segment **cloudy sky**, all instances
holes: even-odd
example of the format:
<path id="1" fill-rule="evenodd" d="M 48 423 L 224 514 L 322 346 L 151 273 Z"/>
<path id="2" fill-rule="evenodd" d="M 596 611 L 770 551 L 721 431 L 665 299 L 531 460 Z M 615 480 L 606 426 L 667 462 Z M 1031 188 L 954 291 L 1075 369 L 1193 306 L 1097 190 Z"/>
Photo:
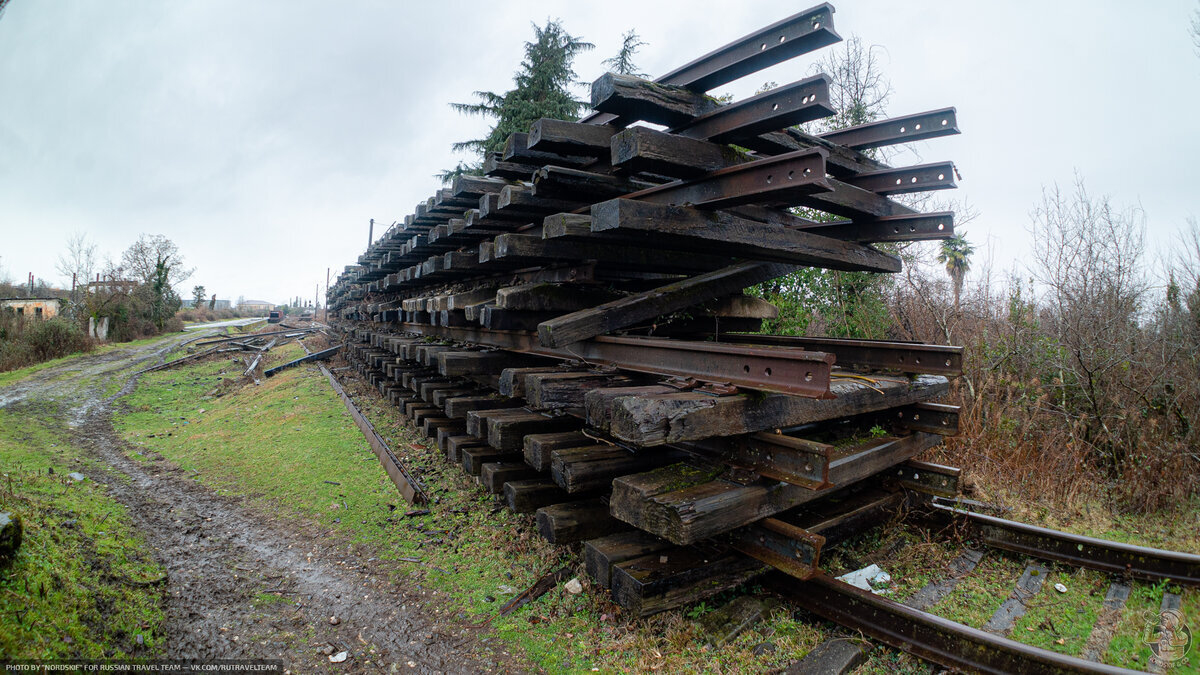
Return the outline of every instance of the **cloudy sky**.
<path id="1" fill-rule="evenodd" d="M 654 77 L 759 27 L 807 7 L 755 0 L 597 3 L 491 2 L 191 0 L 157 1 L 12 0 L 0 19 L 0 272 L 21 280 L 30 272 L 55 283 L 54 262 L 71 233 L 85 232 L 113 259 L 141 233 L 163 233 L 177 242 L 196 272 L 180 291 L 200 283 L 223 298 L 311 298 L 329 266 L 335 273 L 363 252 L 369 219 L 386 224 L 403 217 L 438 187 L 433 174 L 456 163 L 450 142 L 483 136 L 488 122 L 451 112 L 448 101 L 470 101 L 472 90 L 507 90 L 534 21 L 560 17 L 568 30 L 598 45 L 575 63 L 581 79 L 590 82 L 604 71 L 599 61 L 616 53 L 622 32 L 635 28 L 646 42 L 637 63 Z M 1200 151 L 1200 61 L 1186 29 L 1200 4 L 1195 0 L 1129 2 L 860 2 L 836 2 L 836 31 L 877 46 L 894 89 L 889 113 L 897 115 L 956 105 L 963 135 L 924 143 L 917 151 L 925 161 L 954 159 L 964 177 L 957 195 L 980 213 L 967 235 L 1004 270 L 1028 257 L 1028 215 L 1046 184 L 1069 184 L 1077 171 L 1092 191 L 1145 209 L 1152 252 L 1163 253 L 1189 216 L 1200 216 L 1200 181 L 1194 166 Z M 814 56 L 809 54 L 716 91 L 745 96 L 767 80 L 784 84 L 805 77 Z"/>

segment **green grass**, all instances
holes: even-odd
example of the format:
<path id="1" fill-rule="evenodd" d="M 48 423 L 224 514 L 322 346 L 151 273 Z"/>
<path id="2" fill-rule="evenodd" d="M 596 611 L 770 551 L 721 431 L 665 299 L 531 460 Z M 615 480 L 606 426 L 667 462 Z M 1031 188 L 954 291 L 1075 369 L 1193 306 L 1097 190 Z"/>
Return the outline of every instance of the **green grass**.
<path id="1" fill-rule="evenodd" d="M 1151 654 L 1150 648 L 1145 642 L 1146 631 L 1156 622 L 1165 586 L 1138 583 L 1132 589 L 1130 595 L 1121 613 L 1121 620 L 1116 633 L 1104 657 L 1104 663 L 1142 670 L 1148 667 Z"/>
<path id="2" fill-rule="evenodd" d="M 1110 581 L 1109 576 L 1092 570 L 1055 568 L 1050 570 L 1039 594 L 1027 601 L 1027 613 L 1017 621 L 1011 637 L 1026 644 L 1070 655 L 1079 655 L 1090 634 L 1103 603 Z M 1066 593 L 1060 593 L 1053 587 L 1060 582 L 1067 588 Z"/>
<path id="3" fill-rule="evenodd" d="M 1024 563 L 996 553 L 990 550 L 972 572 L 961 580 L 954 590 L 933 609 L 937 615 L 980 629 L 1008 597 L 1024 569 Z"/>
<path id="4" fill-rule="evenodd" d="M 13 561 L 0 565 L 0 659 L 109 658 L 162 655 L 163 586 L 143 584 L 162 578 L 163 573 L 130 523 L 126 512 L 94 479 L 102 474 L 51 427 L 48 411 L 0 409 L 0 510 L 18 513 L 25 524 L 24 543 Z M 70 481 L 66 475 L 74 470 L 91 477 L 83 482 Z M 137 647 L 136 636 L 141 635 L 145 645 Z"/>

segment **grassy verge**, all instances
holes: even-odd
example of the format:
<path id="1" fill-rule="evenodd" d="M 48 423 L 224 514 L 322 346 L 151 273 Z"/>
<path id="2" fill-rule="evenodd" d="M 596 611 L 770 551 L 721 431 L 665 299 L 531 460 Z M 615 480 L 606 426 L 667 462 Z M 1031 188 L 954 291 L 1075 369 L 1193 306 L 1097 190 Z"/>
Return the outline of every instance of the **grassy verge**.
<path id="1" fill-rule="evenodd" d="M 164 575 L 130 524 L 125 510 L 94 479 L 102 474 L 54 428 L 50 411 L 23 408 L 19 411 L 0 408 L 0 511 L 19 514 L 25 525 L 24 542 L 15 559 L 0 566 L 0 662 L 9 659 L 93 658 L 121 658 L 162 654 L 163 586 L 153 583 Z M 79 472 L 90 478 L 78 482 L 69 477 L 70 472 Z"/>

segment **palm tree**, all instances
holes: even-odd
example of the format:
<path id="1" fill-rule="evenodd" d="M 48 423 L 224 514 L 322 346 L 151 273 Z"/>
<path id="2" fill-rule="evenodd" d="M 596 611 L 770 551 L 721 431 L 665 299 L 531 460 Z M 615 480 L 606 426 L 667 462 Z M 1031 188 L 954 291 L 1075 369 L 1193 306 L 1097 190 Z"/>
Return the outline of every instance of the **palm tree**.
<path id="1" fill-rule="evenodd" d="M 954 305 L 956 312 L 959 307 L 960 297 L 965 277 L 970 267 L 970 257 L 974 251 L 973 247 L 965 238 L 965 232 L 961 232 L 943 241 L 936 261 L 945 265 L 946 270 L 952 281 L 954 292 Z"/>

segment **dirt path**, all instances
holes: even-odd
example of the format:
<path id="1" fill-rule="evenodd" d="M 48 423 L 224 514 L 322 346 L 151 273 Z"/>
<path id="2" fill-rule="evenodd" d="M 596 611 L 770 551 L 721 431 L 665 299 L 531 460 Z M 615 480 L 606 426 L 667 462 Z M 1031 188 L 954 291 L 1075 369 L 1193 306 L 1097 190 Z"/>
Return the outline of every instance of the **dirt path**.
<path id="1" fill-rule="evenodd" d="M 276 521 L 233 498 L 219 496 L 167 461 L 135 462 L 111 424 L 114 401 L 137 386 L 136 370 L 156 363 L 186 339 L 181 337 L 154 344 L 83 357 L 42 372 L 0 393 L 0 407 L 43 406 L 52 402 L 79 445 L 104 465 L 110 476 L 96 476 L 125 507 L 167 573 L 166 633 L 168 658 L 282 658 L 293 672 L 478 672 L 501 667 L 470 655 L 477 643 L 474 633 L 459 626 L 442 625 L 420 609 L 420 590 L 398 587 L 375 574 L 374 565 L 349 549 L 333 546 L 317 532 Z M 117 394 L 104 398 L 104 382 L 123 377 L 124 385 Z M 350 653 L 344 663 L 332 664 L 324 651 Z"/>

